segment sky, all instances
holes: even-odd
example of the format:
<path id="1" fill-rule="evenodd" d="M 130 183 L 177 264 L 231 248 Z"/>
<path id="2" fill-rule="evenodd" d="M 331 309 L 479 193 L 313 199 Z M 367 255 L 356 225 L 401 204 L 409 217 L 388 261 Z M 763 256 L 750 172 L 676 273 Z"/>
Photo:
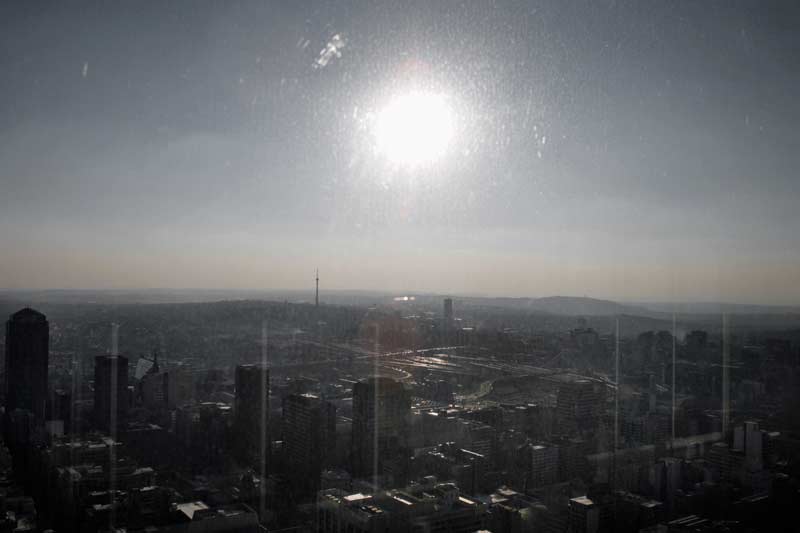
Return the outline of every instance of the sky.
<path id="1" fill-rule="evenodd" d="M 800 75 L 800 6 L 791 1 L 368 2 L 168 1 L 45 3 L 11 0 L 0 5 L 0 288 L 312 288 L 315 268 L 319 268 L 322 288 L 405 290 L 516 296 L 583 295 L 621 300 L 714 301 L 797 304 L 800 299 L 800 153 L 798 84 Z M 403 166 L 376 152 L 375 119 L 394 99 L 420 91 L 446 99 L 454 133 L 442 155 L 422 166 Z"/>

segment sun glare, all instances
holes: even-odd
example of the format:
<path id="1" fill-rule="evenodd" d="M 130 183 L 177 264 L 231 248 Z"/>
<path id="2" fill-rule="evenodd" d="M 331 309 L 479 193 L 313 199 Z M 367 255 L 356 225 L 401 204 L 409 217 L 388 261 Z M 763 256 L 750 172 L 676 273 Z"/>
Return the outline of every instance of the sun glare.
<path id="1" fill-rule="evenodd" d="M 445 96 L 440 94 L 424 92 L 411 92 L 396 97 L 377 115 L 374 129 L 377 152 L 394 164 L 409 167 L 415 167 L 431 163 L 444 155 L 453 136 L 454 130 L 454 116 Z"/>

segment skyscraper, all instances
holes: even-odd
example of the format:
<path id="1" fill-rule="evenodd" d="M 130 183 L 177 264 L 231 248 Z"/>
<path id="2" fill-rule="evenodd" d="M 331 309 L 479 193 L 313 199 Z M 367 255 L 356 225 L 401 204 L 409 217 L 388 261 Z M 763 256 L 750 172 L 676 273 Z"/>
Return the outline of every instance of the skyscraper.
<path id="1" fill-rule="evenodd" d="M 237 366 L 235 372 L 235 393 L 234 422 L 239 455 L 242 461 L 260 469 L 265 469 L 270 448 L 269 425 L 269 369 L 262 365 L 247 364 Z"/>
<path id="2" fill-rule="evenodd" d="M 450 297 L 443 300 L 443 316 L 441 326 L 441 337 L 440 342 L 444 345 L 451 343 L 453 340 L 454 318 L 453 307 L 453 301 Z"/>
<path id="3" fill-rule="evenodd" d="M 352 439 L 354 471 L 361 476 L 376 475 L 380 473 L 382 463 L 401 449 L 408 434 L 407 425 L 411 402 L 409 397 L 402 384 L 390 378 L 382 377 L 373 377 L 355 384 L 353 391 L 353 412 Z"/>
<path id="4" fill-rule="evenodd" d="M 451 326 L 454 318 L 453 307 L 453 302 L 452 298 L 445 298 L 443 302 L 443 314 L 446 325 Z"/>
<path id="5" fill-rule="evenodd" d="M 5 384 L 6 412 L 10 413 L 15 409 L 23 409 L 31 411 L 38 423 L 44 422 L 48 390 L 49 324 L 45 315 L 30 308 L 25 308 L 10 316 L 6 324 L 5 357 Z"/>
<path id="6" fill-rule="evenodd" d="M 558 419 L 559 429 L 565 433 L 593 428 L 597 425 L 604 401 L 603 389 L 601 385 L 586 379 L 579 379 L 568 377 L 558 386 L 556 409 Z"/>
<path id="7" fill-rule="evenodd" d="M 307 486 L 315 488 L 321 470 L 328 462 L 335 448 L 336 428 L 336 409 L 334 405 L 310 394 L 291 394 L 283 399 L 283 421 L 285 459 L 298 478 L 302 478 Z"/>
<path id="8" fill-rule="evenodd" d="M 165 409 L 175 402 L 170 399 L 170 381 L 171 375 L 167 372 L 154 372 L 151 370 L 140 380 L 139 384 L 142 404 L 145 408 L 152 409 Z"/>
<path id="9" fill-rule="evenodd" d="M 527 443 L 519 450 L 520 458 L 519 466 L 524 476 L 524 480 L 530 488 L 542 487 L 556 482 L 558 477 L 559 451 L 557 446 Z"/>
<path id="10" fill-rule="evenodd" d="M 114 355 L 105 355 L 95 357 L 94 396 L 94 404 L 95 422 L 98 427 L 113 434 L 125 421 L 128 413 L 128 359 L 122 356 Z"/>

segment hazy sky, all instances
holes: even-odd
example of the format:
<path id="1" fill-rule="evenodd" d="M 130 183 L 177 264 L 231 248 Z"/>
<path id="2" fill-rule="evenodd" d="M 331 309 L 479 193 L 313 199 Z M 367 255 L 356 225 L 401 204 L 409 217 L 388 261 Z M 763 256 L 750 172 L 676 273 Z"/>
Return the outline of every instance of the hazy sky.
<path id="1" fill-rule="evenodd" d="M 568 294 L 626 299 L 709 300 L 798 303 L 800 295 L 800 135 L 795 131 L 800 118 L 800 10 L 796 2 L 562 2 L 213 2 L 172 0 L 155 2 L 2 2 L 0 11 L 0 288 L 124 288 L 142 287 L 297 288 L 312 285 L 314 268 L 320 267 L 323 287 L 425 290 L 533 296 Z M 455 135 L 444 157 L 422 168 L 397 167 L 376 154 L 369 120 L 394 97 L 421 88 L 444 95 L 455 115 Z M 336 34 L 345 45 L 325 63 L 320 53 Z"/>

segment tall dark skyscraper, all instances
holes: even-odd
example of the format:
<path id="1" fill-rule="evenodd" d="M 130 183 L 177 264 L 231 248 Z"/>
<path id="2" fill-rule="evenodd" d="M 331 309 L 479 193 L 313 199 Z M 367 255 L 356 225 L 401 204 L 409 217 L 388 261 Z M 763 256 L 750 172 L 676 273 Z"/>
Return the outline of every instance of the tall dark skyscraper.
<path id="1" fill-rule="evenodd" d="M 330 403 L 310 394 L 292 394 L 283 399 L 283 417 L 284 445 L 286 460 L 294 472 L 301 472 L 308 486 L 315 485 L 322 468 L 327 465 L 334 451 L 336 434 L 336 407 Z"/>
<path id="2" fill-rule="evenodd" d="M 452 298 L 445 298 L 443 302 L 443 314 L 446 325 L 451 325 L 453 321 L 454 317 L 453 308 L 453 302 Z"/>
<path id="3" fill-rule="evenodd" d="M 112 355 L 96 356 L 95 361 L 94 404 L 95 420 L 98 427 L 107 431 L 111 432 L 120 427 L 127 417 L 128 405 L 128 359 L 122 356 Z"/>
<path id="4" fill-rule="evenodd" d="M 408 434 L 408 418 L 411 404 L 409 396 L 402 384 L 390 378 L 382 377 L 373 377 L 355 384 L 353 391 L 353 413 L 352 440 L 354 469 L 358 476 L 379 475 L 383 461 L 401 449 Z"/>
<path id="5" fill-rule="evenodd" d="M 31 411 L 38 422 L 44 422 L 48 390 L 49 324 L 44 314 L 29 308 L 25 308 L 10 316 L 6 324 L 5 357 L 5 383 L 6 411 L 10 412 L 16 409 L 25 409 Z"/>
<path id="6" fill-rule="evenodd" d="M 235 404 L 234 421 L 237 443 L 239 450 L 240 459 L 259 469 L 266 469 L 266 459 L 269 455 L 270 446 L 269 425 L 269 369 L 261 365 L 247 364 L 249 365 L 237 365 L 235 373 Z"/>
<path id="7" fill-rule="evenodd" d="M 443 303 L 442 338 L 439 340 L 444 344 L 448 344 L 453 341 L 454 316 L 453 307 L 453 302 L 452 298 L 444 298 Z"/>

